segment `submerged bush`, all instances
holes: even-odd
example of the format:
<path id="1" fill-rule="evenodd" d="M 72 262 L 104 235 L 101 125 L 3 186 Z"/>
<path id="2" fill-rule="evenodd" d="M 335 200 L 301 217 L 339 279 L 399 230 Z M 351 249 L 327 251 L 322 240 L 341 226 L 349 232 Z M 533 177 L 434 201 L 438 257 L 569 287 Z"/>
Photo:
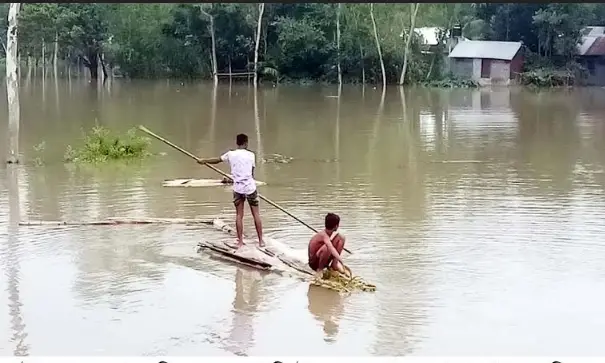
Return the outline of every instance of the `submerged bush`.
<path id="1" fill-rule="evenodd" d="M 587 72 L 585 68 L 576 62 L 568 62 L 564 67 L 556 68 L 554 66 L 536 67 L 520 74 L 520 83 L 526 86 L 538 88 L 567 87 L 577 85 L 581 85 L 587 75 Z"/>
<path id="2" fill-rule="evenodd" d="M 152 154 L 148 151 L 150 145 L 150 141 L 147 137 L 138 136 L 135 128 L 131 129 L 123 136 L 114 135 L 108 130 L 102 127 L 94 127 L 84 138 L 84 144 L 81 148 L 75 149 L 68 145 L 64 156 L 65 161 L 70 162 L 95 163 L 99 163 L 117 160 L 129 160 L 146 158 Z"/>
<path id="3" fill-rule="evenodd" d="M 574 81 L 573 75 L 563 70 L 542 69 L 540 70 L 536 70 L 525 72 L 520 74 L 520 83 L 526 86 L 542 88 L 559 87 L 573 85 Z"/>
<path id="4" fill-rule="evenodd" d="M 450 75 L 444 78 L 427 81 L 421 84 L 427 87 L 442 88 L 476 88 L 480 87 L 480 83 L 474 80 L 465 78 L 461 78 Z"/>
<path id="5" fill-rule="evenodd" d="M 36 166 L 40 166 L 44 165 L 43 153 L 45 149 L 45 141 L 43 141 L 33 147 L 35 157 L 34 160 L 34 165 Z"/>

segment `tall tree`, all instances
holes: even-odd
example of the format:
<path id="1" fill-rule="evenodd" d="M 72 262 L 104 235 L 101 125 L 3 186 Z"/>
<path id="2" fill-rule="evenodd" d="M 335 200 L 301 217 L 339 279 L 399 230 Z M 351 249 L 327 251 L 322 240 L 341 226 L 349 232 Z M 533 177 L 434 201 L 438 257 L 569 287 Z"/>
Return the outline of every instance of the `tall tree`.
<path id="1" fill-rule="evenodd" d="M 7 38 L 6 45 L 6 82 L 7 90 L 9 130 L 8 154 L 7 163 L 19 163 L 19 138 L 20 116 L 19 87 L 19 79 L 17 70 L 18 28 L 18 15 L 21 7 L 21 3 L 10 3 L 9 7 L 8 18 Z"/>
<path id="2" fill-rule="evenodd" d="M 212 11 L 214 4 L 208 4 L 200 5 L 200 11 L 208 18 L 209 22 L 209 29 L 211 37 L 211 43 L 212 51 L 211 58 L 213 79 L 215 87 L 218 83 L 218 70 L 216 48 L 216 38 L 214 22 L 214 15 L 211 14 L 203 8 L 208 7 L 208 10 Z"/>
<path id="3" fill-rule="evenodd" d="M 108 12 L 110 5 L 97 3 L 74 3 L 66 5 L 68 11 L 73 13 L 66 27 L 75 53 L 82 61 L 85 66 L 89 69 L 91 80 L 97 80 L 99 65 L 103 66 L 104 77 L 108 77 L 104 66 L 102 57 L 103 47 L 103 43 L 108 39 Z"/>
<path id="4" fill-rule="evenodd" d="M 259 10 L 257 23 L 256 38 L 255 42 L 254 63 L 254 87 L 257 88 L 258 78 L 258 55 L 260 42 L 262 22 L 263 12 L 264 14 L 265 3 L 259 3 Z"/>
<path id="5" fill-rule="evenodd" d="M 420 3 L 411 3 L 410 6 L 411 7 L 410 12 L 410 24 L 409 31 L 407 35 L 406 40 L 404 51 L 404 56 L 402 69 L 401 74 L 399 81 L 399 86 L 404 84 L 407 67 L 410 54 L 410 47 L 411 41 L 415 33 L 414 31 L 415 27 L 417 14 L 419 9 Z"/>
<path id="6" fill-rule="evenodd" d="M 336 28 L 337 56 L 337 60 L 338 82 L 340 87 L 342 84 L 342 77 L 341 60 L 341 56 L 340 52 L 341 46 L 340 42 L 341 38 L 340 20 L 342 9 L 342 3 L 338 3 L 337 5 Z"/>
<path id="7" fill-rule="evenodd" d="M 385 92 L 386 88 L 387 81 L 386 72 L 384 64 L 379 36 L 374 15 L 374 4 L 370 2 L 370 15 L 372 23 L 377 52 L 379 57 L 382 75 L 382 83 L 383 93 Z"/>

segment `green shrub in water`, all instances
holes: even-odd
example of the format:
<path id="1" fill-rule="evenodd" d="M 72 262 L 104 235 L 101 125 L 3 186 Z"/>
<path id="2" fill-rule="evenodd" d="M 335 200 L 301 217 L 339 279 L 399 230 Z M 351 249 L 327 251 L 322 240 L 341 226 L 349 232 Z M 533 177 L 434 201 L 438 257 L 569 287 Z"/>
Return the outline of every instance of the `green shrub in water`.
<path id="1" fill-rule="evenodd" d="M 520 83 L 523 85 L 536 88 L 548 88 L 572 86 L 578 81 L 574 71 L 565 69 L 561 70 L 551 69 L 538 69 L 526 72 L 520 74 Z"/>
<path id="2" fill-rule="evenodd" d="M 150 139 L 137 135 L 137 131 L 135 128 L 131 129 L 123 136 L 114 135 L 108 130 L 102 127 L 94 127 L 91 132 L 85 135 L 83 148 L 75 149 L 68 145 L 67 149 L 64 156 L 65 161 L 71 162 L 92 163 L 100 163 L 117 160 L 129 160 L 146 158 L 152 154 L 148 151 L 150 144 Z"/>
<path id="3" fill-rule="evenodd" d="M 475 81 L 475 80 L 457 77 L 452 75 L 449 75 L 441 79 L 436 79 L 423 82 L 422 83 L 425 87 L 438 88 L 479 88 L 480 86 L 479 82 Z"/>
<path id="4" fill-rule="evenodd" d="M 45 141 L 43 141 L 33 147 L 35 157 L 34 160 L 34 165 L 39 166 L 45 165 L 44 164 L 43 153 L 45 149 Z"/>

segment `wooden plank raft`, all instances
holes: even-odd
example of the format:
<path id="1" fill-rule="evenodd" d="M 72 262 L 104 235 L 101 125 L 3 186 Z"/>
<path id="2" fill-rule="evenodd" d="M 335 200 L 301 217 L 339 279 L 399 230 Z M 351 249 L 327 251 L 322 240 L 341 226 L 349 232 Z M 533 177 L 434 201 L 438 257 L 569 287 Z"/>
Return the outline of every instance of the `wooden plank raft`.
<path id="1" fill-rule="evenodd" d="M 263 248 L 258 248 L 259 251 L 265 254 L 270 257 L 275 258 L 282 262 L 285 265 L 301 273 L 308 275 L 313 275 L 313 273 L 310 269 L 306 264 L 302 264 L 298 261 L 293 261 L 278 250 L 270 246 Z M 222 231 L 230 235 L 235 236 L 235 229 L 227 224 L 223 221 L 219 219 L 215 219 L 212 224 L 215 229 Z M 254 243 L 253 241 L 248 243 Z"/>
<path id="2" fill-rule="evenodd" d="M 233 250 L 215 243 L 204 241 L 198 243 L 198 249 L 207 249 L 217 254 L 224 259 L 251 267 L 256 268 L 262 270 L 270 270 L 272 267 L 272 265 L 264 261 L 259 260 L 252 257 L 248 257 L 238 254 Z"/>
<path id="3" fill-rule="evenodd" d="M 233 183 L 227 183 L 222 180 L 218 179 L 202 179 L 184 178 L 182 179 L 173 179 L 165 180 L 161 183 L 163 187 L 210 187 L 229 186 Z M 261 181 L 256 181 L 256 186 L 262 186 L 267 184 Z"/>

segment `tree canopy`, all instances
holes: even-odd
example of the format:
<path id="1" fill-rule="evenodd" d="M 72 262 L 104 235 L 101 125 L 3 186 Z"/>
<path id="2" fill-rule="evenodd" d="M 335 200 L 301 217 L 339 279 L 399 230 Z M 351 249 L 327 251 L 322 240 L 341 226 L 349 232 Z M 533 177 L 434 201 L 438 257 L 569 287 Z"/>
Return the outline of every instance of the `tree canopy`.
<path id="1" fill-rule="evenodd" d="M 217 70 L 253 70 L 258 14 L 258 4 L 230 3 L 183 4 L 146 4 L 56 3 L 44 4 L 24 3 L 19 22 L 19 53 L 22 58 L 39 60 L 44 57 L 48 65 L 56 50 L 58 61 L 72 65 L 78 60 L 92 71 L 101 63 L 129 77 L 210 77 L 212 72 L 211 28 L 214 28 Z M 334 82 L 337 78 L 337 63 L 340 62 L 344 81 L 359 81 L 363 78 L 370 82 L 381 82 L 381 66 L 369 14 L 370 4 L 342 4 L 340 17 L 340 44 L 336 40 L 338 4 L 311 3 L 266 4 L 262 19 L 259 47 L 259 72 L 294 79 L 310 79 Z M 439 27 L 445 30 L 460 26 L 465 37 L 472 39 L 520 41 L 535 55 L 556 62 L 566 62 L 573 58 L 584 26 L 605 23 L 605 4 L 559 3 L 532 4 L 496 3 L 420 4 L 414 27 Z M 389 82 L 397 82 L 404 62 L 405 46 L 411 23 L 411 8 L 409 4 L 373 4 L 373 11 L 386 75 Z M 433 63 L 444 61 L 423 51 L 420 35 L 412 34 L 405 82 L 413 82 L 441 76 Z M 1 4 L 0 11 L 5 23 L 8 4 Z"/>

